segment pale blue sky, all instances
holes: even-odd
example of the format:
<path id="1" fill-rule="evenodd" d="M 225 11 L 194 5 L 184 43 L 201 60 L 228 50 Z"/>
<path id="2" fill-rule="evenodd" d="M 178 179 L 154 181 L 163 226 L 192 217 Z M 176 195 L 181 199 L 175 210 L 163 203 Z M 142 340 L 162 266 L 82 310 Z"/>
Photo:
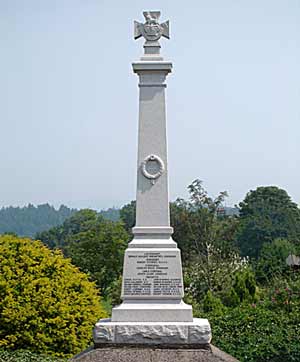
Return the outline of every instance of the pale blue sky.
<path id="1" fill-rule="evenodd" d="M 242 200 L 247 191 L 261 185 L 276 185 L 287 190 L 295 202 L 300 202 L 300 0 L 209 0 L 173 1 L 39 0 L 0 0 L 0 28 L 1 46 L 0 69 L 0 132 L 0 206 L 48 203 L 56 205 L 63 203 L 75 207 L 107 208 L 114 205 L 119 206 L 135 198 L 138 97 L 137 77 L 131 71 L 131 63 L 141 55 L 143 40 L 133 41 L 133 20 L 143 21 L 142 10 L 162 10 L 161 19 L 171 21 L 171 40 L 162 39 L 162 52 L 174 65 L 174 72 L 168 78 L 167 101 L 170 183 L 170 198 L 185 197 L 187 185 L 196 178 L 202 179 L 210 194 L 215 195 L 220 191 L 227 190 L 230 196 L 226 205 L 232 205 Z"/>

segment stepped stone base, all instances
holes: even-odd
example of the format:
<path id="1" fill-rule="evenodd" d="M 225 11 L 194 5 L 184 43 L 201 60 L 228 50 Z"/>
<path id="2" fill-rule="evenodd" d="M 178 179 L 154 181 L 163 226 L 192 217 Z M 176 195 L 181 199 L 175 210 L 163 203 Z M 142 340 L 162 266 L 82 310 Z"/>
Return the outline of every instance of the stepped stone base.
<path id="1" fill-rule="evenodd" d="M 202 345 L 202 347 L 194 348 L 185 348 L 178 346 L 175 348 L 168 348 L 168 345 L 164 348 L 142 346 L 138 348 L 128 346 L 124 347 L 120 346 L 114 346 L 102 348 L 91 348 L 74 357 L 71 361 L 76 362 L 154 362 L 239 362 L 238 360 L 223 352 L 211 345 Z"/>
<path id="2" fill-rule="evenodd" d="M 107 343 L 113 344 L 154 345 L 168 344 L 174 345 L 178 344 L 183 345 L 205 345 L 210 343 L 211 339 L 211 330 L 210 325 L 207 319 L 194 318 L 192 322 L 113 322 L 109 319 L 103 319 L 96 323 L 93 333 L 94 341 L 96 346 Z"/>

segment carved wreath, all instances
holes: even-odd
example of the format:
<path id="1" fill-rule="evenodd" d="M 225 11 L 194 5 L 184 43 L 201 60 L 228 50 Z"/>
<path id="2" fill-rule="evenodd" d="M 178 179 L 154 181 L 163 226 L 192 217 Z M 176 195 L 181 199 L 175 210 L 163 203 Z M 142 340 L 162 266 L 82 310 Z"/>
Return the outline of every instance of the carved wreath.
<path id="1" fill-rule="evenodd" d="M 147 178 L 151 180 L 152 184 L 154 184 L 155 180 L 159 178 L 163 173 L 165 169 L 164 164 L 161 158 L 155 155 L 151 154 L 152 155 L 147 156 L 142 163 L 141 167 L 143 175 Z M 147 163 L 150 161 L 155 161 L 157 162 L 159 166 L 159 170 L 155 173 L 149 173 L 147 170 Z"/>

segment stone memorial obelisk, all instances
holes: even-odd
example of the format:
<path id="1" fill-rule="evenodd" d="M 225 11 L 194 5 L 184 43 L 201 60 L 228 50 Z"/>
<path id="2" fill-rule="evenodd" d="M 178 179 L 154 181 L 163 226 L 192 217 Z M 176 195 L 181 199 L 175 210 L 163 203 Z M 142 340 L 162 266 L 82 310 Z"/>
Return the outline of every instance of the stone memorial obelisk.
<path id="1" fill-rule="evenodd" d="M 171 236 L 174 230 L 170 226 L 168 187 L 168 171 L 166 125 L 166 104 L 165 99 L 166 77 L 172 70 L 172 63 L 164 60 L 160 53 L 160 45 L 159 41 L 161 37 L 169 38 L 169 21 L 159 23 L 160 11 L 144 12 L 145 23 L 134 22 L 134 39 L 145 38 L 144 53 L 140 60 L 132 64 L 134 73 L 138 74 L 139 84 L 139 117 L 136 206 L 136 224 L 133 230 L 134 238 L 129 244 L 125 253 L 124 262 L 122 292 L 122 304 L 112 309 L 112 319 L 100 320 L 96 325 L 94 331 L 95 346 L 108 343 L 113 344 L 193 345 L 210 343 L 211 335 L 210 325 L 206 319 L 193 319 L 192 307 L 183 302 L 184 291 L 180 251 Z"/>

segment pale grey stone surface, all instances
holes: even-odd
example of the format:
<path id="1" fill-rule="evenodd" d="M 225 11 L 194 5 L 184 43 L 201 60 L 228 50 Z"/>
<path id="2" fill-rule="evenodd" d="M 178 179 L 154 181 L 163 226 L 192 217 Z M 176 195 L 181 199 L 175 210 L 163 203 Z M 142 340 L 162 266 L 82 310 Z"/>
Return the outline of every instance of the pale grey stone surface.
<path id="1" fill-rule="evenodd" d="M 96 345 L 104 343 L 116 343 L 133 345 L 140 344 L 146 344 L 159 345 L 163 344 L 176 345 L 190 344 L 194 345 L 205 344 L 209 344 L 211 340 L 211 329 L 207 319 L 202 319 L 196 318 L 191 322 L 139 322 L 113 322 L 109 320 L 100 320 L 96 325 L 93 332 L 94 338 L 94 342 Z M 107 328 L 107 333 L 104 332 Z"/>
<path id="2" fill-rule="evenodd" d="M 96 338 L 100 341 L 113 343 L 115 340 L 115 333 L 116 329 L 114 325 L 110 323 L 110 319 L 103 319 L 98 322 L 95 327 L 93 333 L 94 339 Z"/>
<path id="3" fill-rule="evenodd" d="M 145 343 L 145 340 L 150 344 L 170 343 L 171 340 L 173 344 L 174 343 L 183 343 L 188 340 L 188 326 L 168 325 L 120 325 L 116 326 L 117 334 L 116 343 L 129 343 L 136 344 Z"/>
<path id="4" fill-rule="evenodd" d="M 173 227 L 157 227 L 153 226 L 151 227 L 134 227 L 133 230 L 134 238 L 129 244 L 129 248 L 177 248 L 177 245 L 171 237 L 171 235 L 173 232 Z"/>
<path id="5" fill-rule="evenodd" d="M 174 323 L 179 322 L 193 322 L 192 307 L 180 300 L 146 300 L 126 300 L 120 305 L 114 308 L 112 312 L 112 322 L 135 322 L 139 323 L 144 322 L 161 322 L 163 323 L 170 322 Z"/>
<path id="6" fill-rule="evenodd" d="M 123 270 L 124 276 L 122 286 L 122 299 L 150 299 L 181 299 L 183 296 L 183 282 L 181 262 L 180 251 L 178 248 L 128 248 L 125 253 L 124 260 L 124 266 Z"/>
<path id="7" fill-rule="evenodd" d="M 152 58 L 156 60 L 163 58 L 159 57 L 160 51 L 160 47 L 159 40 L 162 36 L 168 38 L 169 38 L 169 21 L 160 24 L 159 21 L 160 15 L 160 11 L 144 11 L 143 14 L 145 18 L 146 22 L 143 24 L 136 21 L 134 23 L 134 38 L 137 39 L 143 36 L 145 38 L 144 51 L 145 55 L 142 59 Z"/>
<path id="8" fill-rule="evenodd" d="M 119 322 L 173 322 L 189 322 L 193 320 L 191 307 L 182 302 L 183 294 L 183 282 L 180 251 L 171 237 L 173 230 L 170 226 L 168 183 L 167 141 L 166 130 L 165 81 L 168 74 L 172 69 L 172 62 L 157 61 L 140 61 L 133 64 L 133 71 L 139 76 L 139 117 L 136 208 L 136 225 L 133 229 L 134 238 L 129 244 L 124 260 L 122 294 L 123 303 L 112 310 L 112 322 Z M 159 255 L 159 258 L 146 257 L 147 253 Z"/>
<path id="9" fill-rule="evenodd" d="M 166 75 L 172 70 L 172 64 L 167 62 L 139 62 L 133 64 L 134 72 L 138 74 L 139 78 L 140 93 L 139 102 L 139 119 L 138 142 L 138 163 L 137 168 L 136 223 L 136 227 L 170 227 L 169 208 L 168 183 L 168 171 L 167 152 L 166 129 L 165 90 L 165 81 Z M 162 161 L 164 165 L 164 172 L 156 179 L 154 185 L 142 172 L 142 166 L 145 159 L 152 154 L 158 156 Z"/>
<path id="10" fill-rule="evenodd" d="M 211 329 L 210 325 L 207 320 L 208 319 L 201 319 L 195 318 L 194 321 L 198 321 L 198 323 L 196 322 L 189 326 L 189 330 L 188 328 L 189 334 L 188 339 L 189 343 L 194 344 L 208 343 L 210 342 L 212 337 L 211 334 Z"/>
<path id="11" fill-rule="evenodd" d="M 169 21 L 164 22 L 166 23 L 159 24 L 159 19 L 161 14 L 160 11 L 144 11 L 143 14 L 146 20 L 145 24 L 140 23 L 136 21 L 134 23 L 134 38 L 137 39 L 143 36 L 146 40 L 151 42 L 159 40 L 161 36 L 169 38 Z"/>

